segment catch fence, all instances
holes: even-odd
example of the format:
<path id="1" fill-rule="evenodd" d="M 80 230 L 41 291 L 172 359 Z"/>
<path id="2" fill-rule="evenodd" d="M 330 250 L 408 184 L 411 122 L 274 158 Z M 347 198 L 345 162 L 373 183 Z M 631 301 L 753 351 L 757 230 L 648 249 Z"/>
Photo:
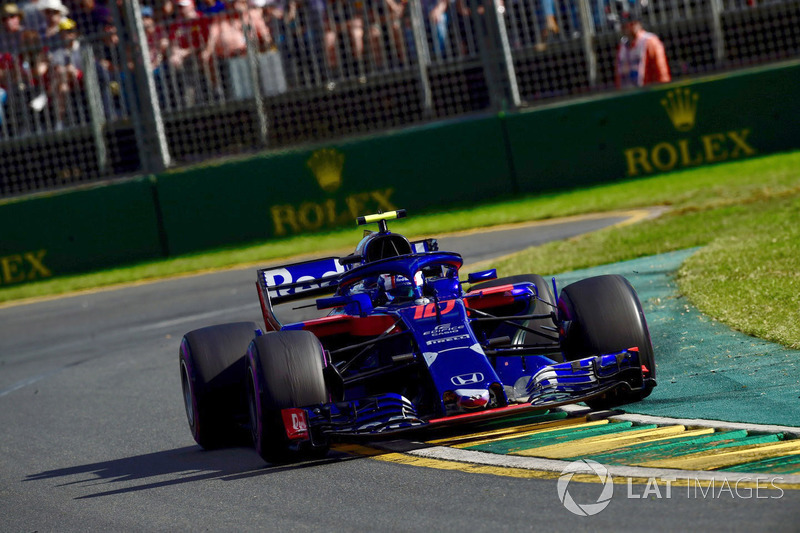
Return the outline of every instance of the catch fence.
<path id="1" fill-rule="evenodd" d="M 334 140 L 471 114 L 519 109 L 614 90 L 615 53 L 620 40 L 620 20 L 632 13 L 663 41 L 673 80 L 800 57 L 800 0 L 287 0 L 282 3 L 217 0 L 223 12 L 198 14 L 191 2 L 175 1 L 173 12 L 165 12 L 163 3 L 111 2 L 91 32 L 64 21 L 55 37 L 29 30 L 12 48 L 0 49 L 0 153 L 3 164 L 0 198 L 140 173 L 152 173 L 221 156 Z"/>

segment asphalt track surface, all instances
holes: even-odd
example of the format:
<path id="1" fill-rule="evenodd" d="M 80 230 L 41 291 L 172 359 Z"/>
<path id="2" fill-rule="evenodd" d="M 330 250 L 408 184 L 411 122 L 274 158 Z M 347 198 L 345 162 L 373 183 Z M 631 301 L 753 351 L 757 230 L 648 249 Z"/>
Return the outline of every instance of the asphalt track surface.
<path id="1" fill-rule="evenodd" d="M 181 398 L 177 359 L 178 342 L 185 331 L 215 323 L 258 319 L 259 313 L 254 287 L 254 269 L 227 271 L 85 294 L 0 309 L 0 531 L 452 531 L 495 529 L 503 531 L 563 530 L 582 531 L 672 531 L 680 529 L 796 531 L 800 510 L 800 491 L 750 491 L 730 496 L 724 491 L 710 493 L 674 489 L 668 498 L 662 488 L 658 496 L 641 486 L 617 486 L 608 509 L 590 518 L 573 515 L 559 501 L 555 479 L 521 478 L 495 473 L 473 473 L 464 469 L 423 468 L 334 450 L 326 460 L 280 468 L 263 463 L 251 449 L 242 448 L 205 452 L 194 444 L 187 426 Z M 567 237 L 621 221 L 617 219 L 593 219 L 441 239 L 442 248 L 460 251 L 469 262 L 509 253 L 529 245 Z M 568 492 L 575 501 L 597 501 L 602 486 L 596 483 L 570 483 Z M 691 403 L 691 399 L 669 405 L 671 412 Z"/>

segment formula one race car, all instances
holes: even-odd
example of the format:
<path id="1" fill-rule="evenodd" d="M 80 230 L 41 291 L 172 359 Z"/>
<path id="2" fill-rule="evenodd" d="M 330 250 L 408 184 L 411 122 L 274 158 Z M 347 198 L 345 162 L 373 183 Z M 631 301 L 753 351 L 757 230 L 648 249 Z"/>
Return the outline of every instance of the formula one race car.
<path id="1" fill-rule="evenodd" d="M 440 251 L 435 238 L 413 242 L 387 229 L 387 220 L 406 216 L 404 210 L 358 218 L 358 224 L 378 223 L 378 232 L 366 231 L 353 254 L 259 270 L 256 283 L 265 327 L 249 322 L 210 326 L 185 334 L 179 350 L 180 373 L 188 422 L 196 442 L 206 449 L 231 444 L 239 431 L 251 438 L 260 456 L 269 462 L 296 460 L 326 453 L 332 439 L 360 437 L 375 438 L 414 430 L 512 414 L 522 409 L 541 409 L 582 401 L 595 408 L 606 408 L 644 399 L 656 385 L 654 354 L 641 304 L 632 286 L 620 275 L 590 277 L 564 287 L 556 301 L 557 288 L 538 275 L 519 275 L 497 279 L 495 270 L 473 273 L 460 280 L 461 255 Z M 275 315 L 275 305 L 318 296 L 317 300 L 300 307 L 328 311 L 322 317 L 284 324 Z"/>

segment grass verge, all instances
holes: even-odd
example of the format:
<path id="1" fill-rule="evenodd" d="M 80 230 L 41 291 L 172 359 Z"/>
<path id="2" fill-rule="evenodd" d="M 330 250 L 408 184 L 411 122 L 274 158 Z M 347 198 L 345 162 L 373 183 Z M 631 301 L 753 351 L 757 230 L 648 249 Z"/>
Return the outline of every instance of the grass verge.
<path id="1" fill-rule="evenodd" d="M 718 195 L 686 195 L 674 202 L 670 211 L 654 220 L 622 228 L 612 228 L 529 249 L 493 264 L 505 275 L 525 272 L 558 273 L 698 246 L 703 248 L 687 260 L 678 273 L 678 284 L 682 293 L 703 312 L 742 332 L 794 348 L 800 348 L 800 228 L 796 225 L 800 218 L 800 162 L 793 157 L 780 156 L 743 164 L 721 166 L 731 171 L 731 180 L 722 175 L 717 185 Z M 703 170 L 694 170 L 678 178 L 702 176 Z M 774 177 L 776 172 L 792 179 L 763 180 Z M 785 161 L 794 161 L 792 169 L 781 166 Z"/>

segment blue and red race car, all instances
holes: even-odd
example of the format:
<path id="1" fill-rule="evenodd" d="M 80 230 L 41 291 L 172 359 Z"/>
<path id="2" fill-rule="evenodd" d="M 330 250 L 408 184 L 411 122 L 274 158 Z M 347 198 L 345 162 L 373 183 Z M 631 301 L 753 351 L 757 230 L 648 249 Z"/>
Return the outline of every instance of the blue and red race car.
<path id="1" fill-rule="evenodd" d="M 656 386 L 654 354 L 645 318 L 637 293 L 624 277 L 611 275 L 587 278 L 563 287 L 557 300 L 555 280 L 549 283 L 540 275 L 519 275 L 497 279 L 495 270 L 472 273 L 460 280 L 461 255 L 440 251 L 435 238 L 412 242 L 388 229 L 387 220 L 405 217 L 403 210 L 358 218 L 359 225 L 377 223 L 379 231 L 367 231 L 351 256 L 327 258 L 258 270 L 257 287 L 265 325 L 247 322 L 211 326 L 186 333 L 179 350 L 180 375 L 189 426 L 197 443 L 207 449 L 239 442 L 241 434 L 253 442 L 258 453 L 268 462 L 291 461 L 326 453 L 333 438 L 375 437 L 516 413 L 522 409 L 541 409 L 582 401 L 593 407 L 607 408 L 641 400 Z M 284 324 L 275 313 L 276 305 L 318 298 L 305 306 L 325 311 L 320 318 Z"/>

